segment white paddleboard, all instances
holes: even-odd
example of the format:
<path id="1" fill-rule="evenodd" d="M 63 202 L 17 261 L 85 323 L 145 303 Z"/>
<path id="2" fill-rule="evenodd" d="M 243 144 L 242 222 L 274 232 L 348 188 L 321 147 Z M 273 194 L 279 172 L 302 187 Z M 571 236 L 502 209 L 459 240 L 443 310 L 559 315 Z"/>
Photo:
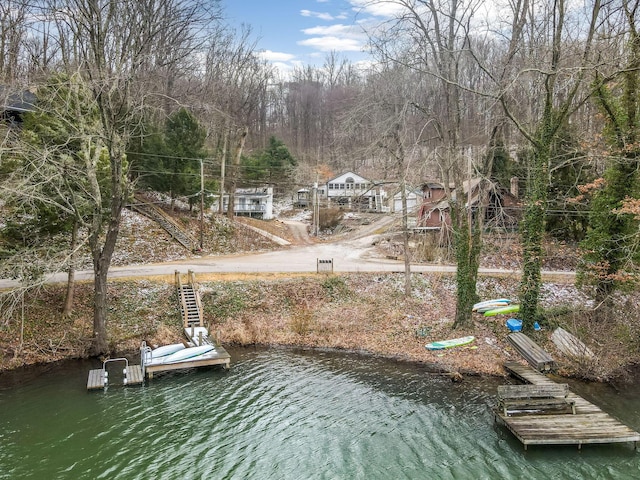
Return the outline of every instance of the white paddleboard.
<path id="1" fill-rule="evenodd" d="M 163 363 L 173 363 L 193 358 L 204 354 L 214 350 L 214 346 L 210 345 L 204 345 L 193 347 L 185 348 L 170 355 L 164 357 Z"/>
<path id="2" fill-rule="evenodd" d="M 165 345 L 152 350 L 151 352 L 152 358 L 157 358 L 166 356 L 172 354 L 185 348 L 184 344 L 180 343 Z"/>

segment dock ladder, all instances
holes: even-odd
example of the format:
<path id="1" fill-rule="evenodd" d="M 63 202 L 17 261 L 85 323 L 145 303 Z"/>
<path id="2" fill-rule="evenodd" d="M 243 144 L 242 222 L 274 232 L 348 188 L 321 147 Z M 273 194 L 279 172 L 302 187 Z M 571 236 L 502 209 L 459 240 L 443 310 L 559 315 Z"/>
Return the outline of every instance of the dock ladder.
<path id="1" fill-rule="evenodd" d="M 189 270 L 187 276 L 187 284 L 183 284 L 179 270 L 175 272 L 175 278 L 178 291 L 178 296 L 180 307 L 181 315 L 185 329 L 192 327 L 203 327 L 203 317 L 202 306 L 198 290 L 193 271 Z"/>

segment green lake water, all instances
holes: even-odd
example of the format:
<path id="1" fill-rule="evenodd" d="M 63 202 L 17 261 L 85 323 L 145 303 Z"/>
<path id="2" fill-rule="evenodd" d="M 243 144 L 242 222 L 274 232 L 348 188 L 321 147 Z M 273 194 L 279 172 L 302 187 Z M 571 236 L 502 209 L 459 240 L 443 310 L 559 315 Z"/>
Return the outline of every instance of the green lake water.
<path id="1" fill-rule="evenodd" d="M 214 368 L 159 375 L 142 387 L 111 386 L 104 392 L 86 392 L 87 370 L 101 366 L 91 362 L 72 362 L 0 376 L 0 479 L 463 479 L 640 479 L 640 452 L 634 451 L 632 444 L 589 445 L 578 451 L 576 447 L 531 447 L 528 451 L 502 426 L 495 423 L 491 412 L 500 378 L 467 378 L 459 384 L 431 373 L 419 366 L 351 354 L 305 352 L 277 349 L 231 349 L 231 371 Z M 601 385 L 572 384 L 574 390 L 637 430 L 640 426 L 640 389 L 634 387 L 620 393 Z"/>

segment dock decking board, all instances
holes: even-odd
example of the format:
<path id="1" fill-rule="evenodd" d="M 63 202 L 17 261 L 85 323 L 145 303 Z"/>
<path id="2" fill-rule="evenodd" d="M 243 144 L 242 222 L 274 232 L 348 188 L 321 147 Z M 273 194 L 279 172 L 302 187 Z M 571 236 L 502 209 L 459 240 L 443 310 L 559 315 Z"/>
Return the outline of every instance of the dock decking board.
<path id="1" fill-rule="evenodd" d="M 104 384 L 103 369 L 103 368 L 90 370 L 87 383 L 87 390 L 104 389 Z"/>
<path id="2" fill-rule="evenodd" d="M 91 390 L 104 389 L 105 385 L 104 380 L 104 370 L 100 368 L 91 370 L 90 369 L 87 384 L 87 390 Z M 141 365 L 129 365 L 127 369 L 126 378 L 127 380 L 126 385 L 132 386 L 142 384 L 144 379 L 142 373 Z"/>
<path id="3" fill-rule="evenodd" d="M 575 445 L 579 446 L 587 444 L 622 443 L 633 442 L 635 446 L 640 439 L 640 434 L 575 393 L 570 392 L 568 397 L 575 401 L 576 414 L 548 415 L 527 414 L 518 416 L 503 415 L 500 411 L 496 410 L 496 415 L 505 425 L 523 444 L 526 450 L 528 445 Z M 538 385 L 543 385 L 555 382 L 531 368 L 515 362 L 507 362 L 504 367 L 513 375 L 526 382 Z"/>
<path id="4" fill-rule="evenodd" d="M 144 379 L 143 377 L 141 365 L 129 365 L 127 372 L 127 385 L 138 385 L 142 384 Z"/>

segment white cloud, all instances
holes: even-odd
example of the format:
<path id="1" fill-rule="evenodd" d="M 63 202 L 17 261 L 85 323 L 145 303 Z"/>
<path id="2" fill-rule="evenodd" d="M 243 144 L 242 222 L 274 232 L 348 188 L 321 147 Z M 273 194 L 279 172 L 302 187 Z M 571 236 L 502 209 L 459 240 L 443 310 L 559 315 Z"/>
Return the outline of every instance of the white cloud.
<path id="1" fill-rule="evenodd" d="M 352 26 L 339 24 L 333 24 L 335 25 L 323 26 L 318 26 L 305 29 L 302 30 L 304 34 L 309 35 L 325 35 L 344 36 L 352 38 L 357 38 L 363 36 L 360 30 Z"/>
<path id="2" fill-rule="evenodd" d="M 299 45 L 307 46 L 324 52 L 329 51 L 362 51 L 366 41 L 366 37 L 361 29 L 357 26 L 352 25 L 334 24 L 335 25 L 319 26 L 303 29 L 302 32 L 311 38 L 306 39 L 298 42 Z"/>
<path id="3" fill-rule="evenodd" d="M 334 16 L 328 13 L 324 12 L 316 12 L 308 10 L 302 10 L 301 9 L 300 14 L 305 17 L 311 17 L 318 18 L 318 19 L 330 21 L 335 19 Z"/>
<path id="4" fill-rule="evenodd" d="M 265 50 L 260 53 L 260 57 L 268 61 L 273 62 L 286 62 L 294 60 L 296 57 L 295 55 L 282 52 L 274 52 L 270 50 Z"/>
<path id="5" fill-rule="evenodd" d="M 370 0 L 349 0 L 355 12 L 364 13 L 378 17 L 392 17 L 399 12 L 403 11 L 403 7 L 394 2 L 383 1 L 373 2 Z"/>
<path id="6" fill-rule="evenodd" d="M 299 45 L 308 46 L 323 51 L 362 51 L 362 43 L 358 40 L 352 38 L 348 38 L 332 36 L 322 36 L 308 39 L 298 42 Z"/>

